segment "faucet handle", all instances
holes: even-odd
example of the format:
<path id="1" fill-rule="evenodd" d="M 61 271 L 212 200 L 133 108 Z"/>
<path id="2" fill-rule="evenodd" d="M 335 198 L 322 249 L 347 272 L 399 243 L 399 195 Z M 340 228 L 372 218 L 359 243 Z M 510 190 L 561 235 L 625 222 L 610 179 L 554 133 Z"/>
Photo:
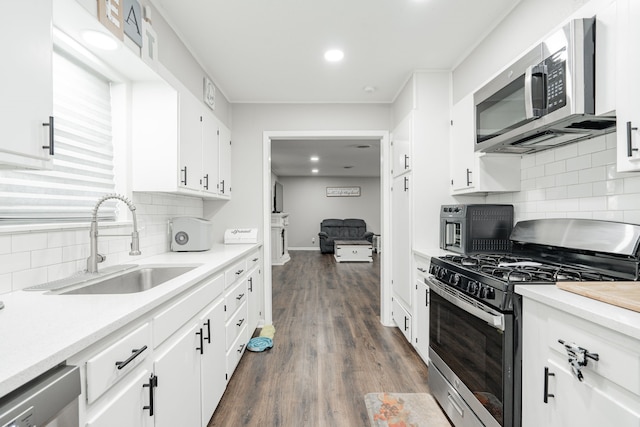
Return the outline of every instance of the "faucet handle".
<path id="1" fill-rule="evenodd" d="M 96 261 L 97 263 L 101 263 L 105 261 L 106 259 L 106 255 L 97 253 L 99 254 L 96 254 Z"/>

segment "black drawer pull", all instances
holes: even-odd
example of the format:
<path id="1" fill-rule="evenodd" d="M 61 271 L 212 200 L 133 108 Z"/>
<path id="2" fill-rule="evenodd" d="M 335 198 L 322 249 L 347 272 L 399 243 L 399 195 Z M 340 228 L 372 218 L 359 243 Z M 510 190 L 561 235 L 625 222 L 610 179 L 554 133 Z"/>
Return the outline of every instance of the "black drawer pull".
<path id="1" fill-rule="evenodd" d="M 243 345 L 240 345 L 237 351 L 238 353 L 242 353 L 243 350 L 245 346 L 245 344 L 241 344 Z"/>
<path id="2" fill-rule="evenodd" d="M 43 146 L 42 145 L 42 149 L 48 149 L 50 155 L 54 155 L 54 138 L 55 134 L 54 125 L 54 118 L 53 116 L 49 116 L 49 121 L 41 124 L 43 125 L 41 126 L 49 127 L 49 145 Z"/>
<path id="3" fill-rule="evenodd" d="M 238 275 L 241 275 L 243 273 L 244 269 L 241 269 L 235 272 L 237 273 L 234 274 Z"/>
<path id="4" fill-rule="evenodd" d="M 153 388 L 157 387 L 158 383 L 157 377 L 158 379 L 158 377 L 153 374 L 152 373 L 149 379 L 149 383 L 143 385 L 144 388 L 148 387 L 149 389 L 149 405 L 147 406 L 143 406 L 143 410 L 149 410 L 149 416 L 153 416 L 154 414 L 154 395 Z"/>
<path id="5" fill-rule="evenodd" d="M 144 346 L 139 349 L 133 349 L 132 352 L 133 354 L 128 358 L 124 361 L 119 361 L 115 362 L 115 366 L 116 365 L 118 370 L 122 369 L 131 362 L 144 351 L 148 348 L 145 344 Z"/>
<path id="6" fill-rule="evenodd" d="M 240 294 L 236 297 L 237 300 L 241 300 L 245 295 L 244 293 Z"/>
<path id="7" fill-rule="evenodd" d="M 203 353 L 204 343 L 203 334 L 203 330 L 201 327 L 200 330 L 195 334 L 199 336 L 200 344 L 200 346 L 195 348 L 200 352 L 201 356 Z"/>
<path id="8" fill-rule="evenodd" d="M 203 338 L 208 341 L 207 342 L 207 343 L 211 344 L 211 332 L 210 319 L 206 319 L 208 320 L 203 324 L 206 325 L 207 331 L 207 336 Z"/>
<path id="9" fill-rule="evenodd" d="M 548 393 L 549 379 L 550 376 L 555 376 L 555 374 L 550 372 L 548 367 L 544 367 L 544 393 L 543 400 L 545 404 L 548 403 L 548 398 L 551 397 L 555 398 L 555 395 L 553 394 Z"/>
<path id="10" fill-rule="evenodd" d="M 243 319 L 240 319 L 238 323 L 236 325 L 240 327 L 243 323 L 245 321 L 244 317 Z"/>

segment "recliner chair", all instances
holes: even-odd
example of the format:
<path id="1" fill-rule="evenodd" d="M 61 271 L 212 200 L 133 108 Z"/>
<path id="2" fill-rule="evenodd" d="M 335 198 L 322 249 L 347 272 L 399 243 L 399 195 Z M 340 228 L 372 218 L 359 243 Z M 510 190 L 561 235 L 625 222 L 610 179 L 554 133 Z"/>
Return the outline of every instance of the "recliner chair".
<path id="1" fill-rule="evenodd" d="M 326 254 L 330 254 L 334 253 L 334 242 L 337 240 L 365 240 L 372 243 L 374 233 L 366 230 L 366 224 L 364 220 L 360 219 L 325 219 L 320 223 L 321 230 L 318 234 L 321 253 Z"/>

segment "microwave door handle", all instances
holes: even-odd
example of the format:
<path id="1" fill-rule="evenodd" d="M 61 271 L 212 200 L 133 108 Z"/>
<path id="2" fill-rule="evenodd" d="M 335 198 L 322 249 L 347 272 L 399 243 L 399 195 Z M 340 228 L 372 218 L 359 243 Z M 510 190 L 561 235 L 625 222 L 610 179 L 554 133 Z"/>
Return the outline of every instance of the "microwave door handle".
<path id="1" fill-rule="evenodd" d="M 540 103 L 545 104 L 546 90 L 546 77 L 545 66 L 542 64 L 528 66 L 525 72 L 524 90 L 525 98 L 525 115 L 527 120 L 531 120 L 539 118 L 542 116 L 546 107 L 545 105 L 535 105 L 536 100 Z M 536 89 L 540 92 L 538 100 L 534 96 L 534 91 Z M 538 79 L 542 79 L 542 84 L 538 85 L 535 84 Z"/>

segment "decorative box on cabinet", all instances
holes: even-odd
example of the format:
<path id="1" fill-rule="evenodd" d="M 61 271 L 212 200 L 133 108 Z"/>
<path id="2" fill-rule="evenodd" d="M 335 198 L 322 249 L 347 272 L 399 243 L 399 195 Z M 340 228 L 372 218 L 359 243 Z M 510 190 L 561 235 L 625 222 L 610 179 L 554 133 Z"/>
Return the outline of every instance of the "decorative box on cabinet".
<path id="1" fill-rule="evenodd" d="M 640 171 L 640 105 L 638 101 L 640 97 L 640 82 L 637 76 L 637 70 L 640 65 L 640 58 L 637 53 L 640 49 L 640 27 L 638 23 L 640 19 L 640 3 L 636 0 L 619 0 L 616 2 L 618 33 L 617 38 L 616 97 L 617 138 L 617 171 Z"/>
<path id="2" fill-rule="evenodd" d="M 475 153 L 474 148 L 475 135 L 474 122 L 474 112 L 473 95 L 469 94 L 452 107 L 451 131 L 450 136 L 451 144 L 450 148 L 451 184 L 450 190 L 452 195 L 471 195 L 475 193 L 482 194 L 489 192 L 511 192 L 520 190 L 521 171 L 520 164 L 521 155 L 507 154 L 495 154 Z"/>
<path id="3" fill-rule="evenodd" d="M 52 30 L 53 4 L 51 0 L 36 0 L 27 2 L 20 1 L 3 3 L 3 12 L 7 18 L 0 29 L 0 47 L 6 60 L 5 65 L 0 68 L 0 125 L 2 132 L 2 142 L 0 142 L 0 165 L 4 168 L 50 169 L 53 150 L 52 134 L 53 130 L 53 92 L 52 59 L 53 49 Z"/>
<path id="4" fill-rule="evenodd" d="M 592 322 L 588 319 L 576 316 L 525 297 L 523 304 L 523 387 L 523 427 L 546 426 L 550 427 L 573 426 L 595 427 L 604 425 L 629 426 L 640 426 L 640 343 L 637 339 Z M 592 357 L 586 357 L 586 366 L 578 368 L 584 379 L 579 380 L 570 365 L 567 350 L 559 340 L 583 350 Z"/>

